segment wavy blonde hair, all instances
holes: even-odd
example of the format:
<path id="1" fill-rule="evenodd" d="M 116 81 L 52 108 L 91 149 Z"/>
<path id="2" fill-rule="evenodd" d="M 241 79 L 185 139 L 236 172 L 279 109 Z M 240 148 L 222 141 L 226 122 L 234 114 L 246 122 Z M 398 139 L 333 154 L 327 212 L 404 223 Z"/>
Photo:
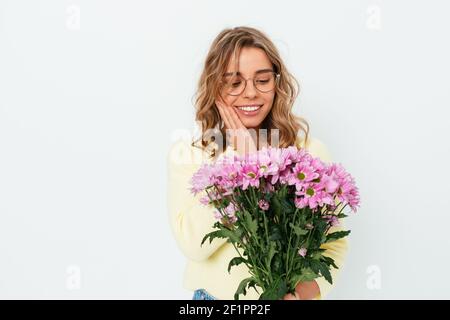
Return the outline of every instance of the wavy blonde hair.
<path id="1" fill-rule="evenodd" d="M 206 57 L 204 67 L 198 82 L 195 104 L 196 112 L 196 121 L 201 123 L 201 137 L 197 140 L 192 142 L 192 146 L 200 147 L 204 150 L 208 149 L 209 144 L 214 141 L 214 137 L 209 137 L 204 133 L 219 130 L 224 140 L 219 143 L 224 147 L 226 143 L 226 137 L 222 119 L 215 103 L 215 98 L 220 96 L 222 76 L 225 72 L 231 57 L 235 56 L 236 67 L 241 49 L 245 47 L 254 47 L 264 50 L 272 64 L 274 71 L 281 75 L 276 86 L 272 109 L 261 124 L 261 129 L 267 129 L 267 133 L 272 129 L 279 129 L 279 147 L 298 146 L 297 139 L 299 131 L 305 133 L 305 142 L 307 142 L 309 134 L 309 125 L 303 118 L 295 116 L 292 112 L 293 104 L 299 93 L 299 84 L 293 75 L 289 73 L 277 49 L 271 40 L 262 32 L 254 28 L 243 26 L 222 30 L 213 41 Z M 220 147 L 217 154 L 215 149 L 211 150 L 210 157 L 214 157 L 221 153 Z M 268 143 L 271 144 L 270 134 L 268 134 Z M 200 141 L 200 146 L 195 145 Z"/>

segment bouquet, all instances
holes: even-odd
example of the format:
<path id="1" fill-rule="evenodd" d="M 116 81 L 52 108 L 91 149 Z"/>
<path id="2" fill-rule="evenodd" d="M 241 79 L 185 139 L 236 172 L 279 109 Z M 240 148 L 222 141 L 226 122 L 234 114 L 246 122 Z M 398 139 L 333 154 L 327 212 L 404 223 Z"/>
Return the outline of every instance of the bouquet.
<path id="1" fill-rule="evenodd" d="M 285 294 L 295 292 L 296 285 L 301 281 L 310 281 L 321 276 L 332 284 L 331 268 L 338 268 L 332 258 L 326 256 L 321 245 L 347 236 L 351 230 L 328 233 L 331 227 L 339 224 L 339 219 L 348 217 L 343 211 L 348 205 L 354 213 L 359 205 L 359 194 L 352 177 L 340 164 L 328 164 L 313 156 L 304 149 L 293 147 L 275 148 L 269 147 L 245 156 L 236 155 L 226 156 L 212 164 L 204 163 L 191 179 L 191 192 L 195 194 L 202 193 L 201 201 L 204 205 L 212 206 L 217 221 L 214 225 L 214 231 L 205 235 L 201 245 L 207 240 L 211 241 L 215 238 L 224 238 L 235 247 L 237 254 L 229 263 L 228 273 L 234 265 L 245 264 L 248 268 L 251 276 L 241 281 L 233 298 L 238 300 L 240 294 L 246 294 L 247 290 L 252 287 L 260 294 L 260 300 L 272 300 L 281 299 Z M 258 291 L 257 286 L 263 291 Z"/>

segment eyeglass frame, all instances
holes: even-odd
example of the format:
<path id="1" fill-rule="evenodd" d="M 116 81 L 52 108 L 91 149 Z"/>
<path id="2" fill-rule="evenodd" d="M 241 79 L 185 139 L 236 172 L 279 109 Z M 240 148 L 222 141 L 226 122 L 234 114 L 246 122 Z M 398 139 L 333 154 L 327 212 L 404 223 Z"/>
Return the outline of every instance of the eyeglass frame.
<path id="1" fill-rule="evenodd" d="M 275 74 L 275 85 L 273 89 L 266 91 L 262 91 L 259 89 L 257 87 L 255 83 L 255 77 L 246 79 L 241 75 L 237 75 L 239 76 L 243 79 L 245 84 L 242 90 L 239 94 L 234 94 L 226 93 L 227 95 L 234 96 L 238 96 L 242 94 L 245 90 L 247 85 L 247 81 L 250 80 L 252 80 L 254 88 L 259 91 L 259 92 L 264 93 L 270 92 L 275 89 L 281 75 L 275 71 L 273 70 L 272 69 L 271 73 Z M 267 72 L 269 72 L 268 70 Z M 223 83 L 223 80 L 222 81 Z"/>

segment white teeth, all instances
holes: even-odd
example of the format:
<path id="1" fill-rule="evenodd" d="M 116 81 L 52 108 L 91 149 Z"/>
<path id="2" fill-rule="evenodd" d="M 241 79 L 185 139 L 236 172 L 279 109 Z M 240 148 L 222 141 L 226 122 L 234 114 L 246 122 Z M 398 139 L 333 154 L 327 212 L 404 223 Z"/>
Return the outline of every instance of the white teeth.
<path id="1" fill-rule="evenodd" d="M 240 110 L 247 111 L 254 111 L 260 108 L 262 106 L 240 106 L 238 107 Z"/>

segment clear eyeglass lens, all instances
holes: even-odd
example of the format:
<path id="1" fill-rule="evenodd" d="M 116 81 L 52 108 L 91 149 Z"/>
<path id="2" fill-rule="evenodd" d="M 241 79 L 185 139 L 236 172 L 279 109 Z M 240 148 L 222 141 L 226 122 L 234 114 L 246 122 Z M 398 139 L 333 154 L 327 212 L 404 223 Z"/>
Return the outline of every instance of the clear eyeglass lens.
<path id="1" fill-rule="evenodd" d="M 268 72 L 266 73 L 259 74 L 254 78 L 254 82 L 256 89 L 262 92 L 269 92 L 275 88 L 275 72 Z M 228 94 L 233 95 L 238 95 L 242 93 L 246 85 L 245 81 L 242 76 L 238 75 L 234 75 L 229 77 L 225 80 L 225 90 Z"/>

